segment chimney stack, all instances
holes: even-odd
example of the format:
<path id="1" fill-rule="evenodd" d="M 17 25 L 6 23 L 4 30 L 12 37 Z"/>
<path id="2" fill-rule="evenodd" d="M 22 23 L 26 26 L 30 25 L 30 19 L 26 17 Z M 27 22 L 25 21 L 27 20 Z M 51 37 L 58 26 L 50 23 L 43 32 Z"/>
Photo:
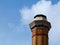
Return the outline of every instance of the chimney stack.
<path id="1" fill-rule="evenodd" d="M 51 27 L 51 26 L 50 22 L 47 21 L 47 17 L 46 16 L 42 14 L 39 14 L 35 16 L 33 22 L 32 22 L 29 24 L 32 32 L 32 45 L 48 45 L 48 33 Z"/>

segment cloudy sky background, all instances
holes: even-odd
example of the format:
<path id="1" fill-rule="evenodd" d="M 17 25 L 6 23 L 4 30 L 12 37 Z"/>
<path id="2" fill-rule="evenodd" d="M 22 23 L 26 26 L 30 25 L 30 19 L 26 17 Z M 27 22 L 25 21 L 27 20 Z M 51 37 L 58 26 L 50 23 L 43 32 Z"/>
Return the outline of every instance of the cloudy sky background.
<path id="1" fill-rule="evenodd" d="M 48 21 L 50 21 L 52 26 L 51 30 L 49 32 L 49 45 L 60 45 L 60 29 L 59 31 L 60 27 L 59 24 L 60 26 L 60 0 L 0 0 L 0 45 L 32 45 L 32 42 L 31 37 L 32 39 L 31 35 L 32 37 L 31 31 L 29 27 L 29 23 L 32 21 L 33 21 L 34 16 L 37 14 L 43 14 L 47 16 Z"/>

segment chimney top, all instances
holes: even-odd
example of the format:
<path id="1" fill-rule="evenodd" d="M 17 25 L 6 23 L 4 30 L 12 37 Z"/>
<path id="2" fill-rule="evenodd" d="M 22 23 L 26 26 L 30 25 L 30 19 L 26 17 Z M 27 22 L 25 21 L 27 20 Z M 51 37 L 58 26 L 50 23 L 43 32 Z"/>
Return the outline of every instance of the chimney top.
<path id="1" fill-rule="evenodd" d="M 47 17 L 45 15 L 41 14 L 37 14 L 34 18 L 34 20 L 43 20 L 47 21 Z"/>
<path id="2" fill-rule="evenodd" d="M 45 15 L 41 14 L 37 14 L 34 18 L 38 17 L 42 17 L 47 18 Z"/>

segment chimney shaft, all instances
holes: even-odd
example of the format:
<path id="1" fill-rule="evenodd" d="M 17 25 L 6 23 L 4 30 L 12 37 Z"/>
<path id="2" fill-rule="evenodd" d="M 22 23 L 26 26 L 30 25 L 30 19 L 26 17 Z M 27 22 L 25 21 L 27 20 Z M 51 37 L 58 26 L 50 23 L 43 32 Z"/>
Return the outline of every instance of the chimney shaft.
<path id="1" fill-rule="evenodd" d="M 33 22 L 30 23 L 30 27 L 32 32 L 32 45 L 48 45 L 48 33 L 51 27 L 51 26 L 50 22 L 47 21 L 47 17 L 45 15 L 41 14 L 37 15 L 34 17 L 34 18 Z"/>

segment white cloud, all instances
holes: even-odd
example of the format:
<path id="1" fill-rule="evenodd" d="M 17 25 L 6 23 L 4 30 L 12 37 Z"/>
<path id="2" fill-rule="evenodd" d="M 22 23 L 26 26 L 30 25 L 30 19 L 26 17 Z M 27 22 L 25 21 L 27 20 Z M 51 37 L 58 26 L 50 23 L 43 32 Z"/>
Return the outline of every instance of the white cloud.
<path id="1" fill-rule="evenodd" d="M 25 7 L 20 10 L 21 16 L 22 16 L 22 20 L 25 20 L 24 24 L 25 23 L 31 22 L 29 21 L 32 20 L 35 15 L 38 14 L 47 14 L 47 11 L 48 13 L 50 6 L 51 8 L 51 2 L 49 0 L 48 2 L 44 1 L 40 1 L 35 4 L 33 4 L 31 8 Z"/>
<path id="2" fill-rule="evenodd" d="M 44 1 L 39 1 L 35 4 L 33 4 L 31 8 L 25 7 L 20 10 L 20 13 L 22 17 L 22 24 L 27 25 L 28 25 L 33 18 L 36 14 L 41 14 L 41 13 L 47 16 L 48 17 L 48 21 L 50 21 L 52 26 L 52 27 L 49 33 L 49 41 L 50 39 L 49 45 L 51 45 L 55 44 L 60 45 L 59 41 L 60 43 L 60 24 L 59 26 L 60 22 L 60 2 L 56 3 L 58 4 L 53 5 L 52 6 L 51 1 L 47 1 L 43 0 Z"/>

